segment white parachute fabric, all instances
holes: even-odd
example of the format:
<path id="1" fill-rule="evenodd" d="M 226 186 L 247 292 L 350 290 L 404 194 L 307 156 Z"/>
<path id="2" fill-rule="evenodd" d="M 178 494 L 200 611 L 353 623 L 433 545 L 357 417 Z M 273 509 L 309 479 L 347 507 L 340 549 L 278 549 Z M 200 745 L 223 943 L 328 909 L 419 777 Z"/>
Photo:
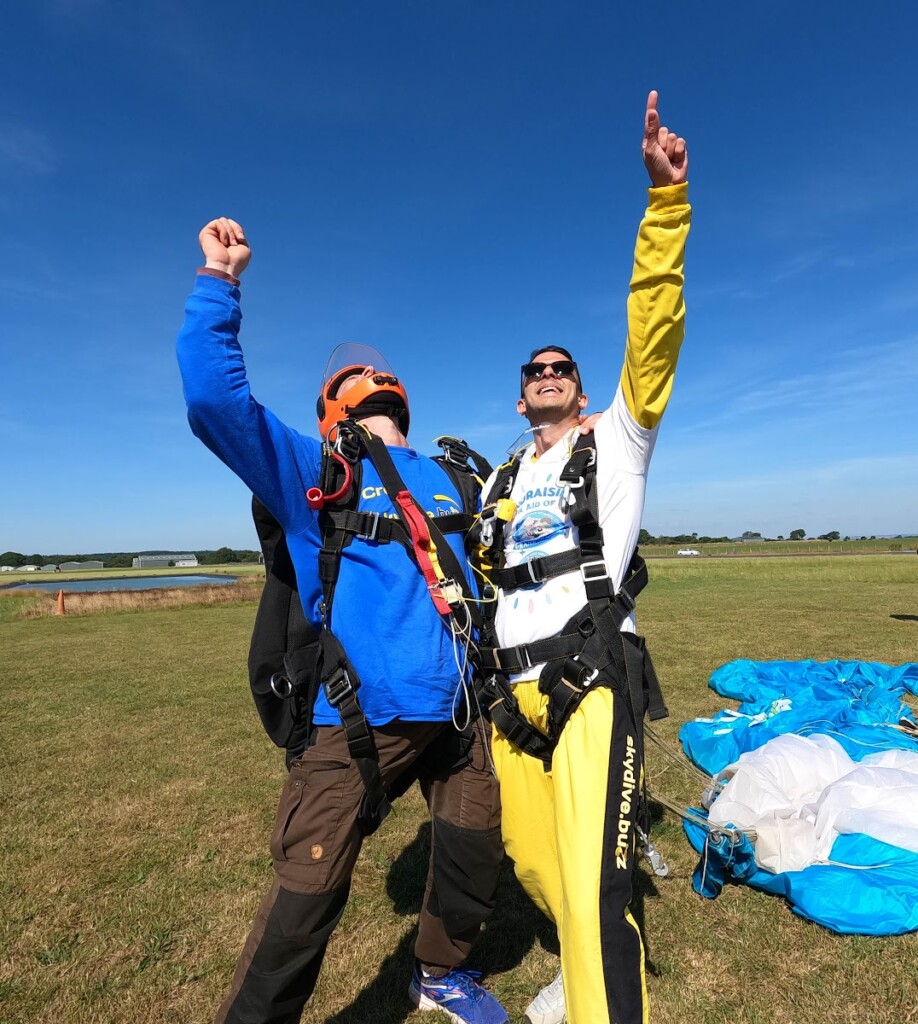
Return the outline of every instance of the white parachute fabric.
<path id="1" fill-rule="evenodd" d="M 755 858 L 758 866 L 775 873 L 803 870 L 811 864 L 828 862 L 832 847 L 839 834 L 862 834 L 918 854 L 918 752 L 890 750 L 866 756 L 856 763 L 833 737 L 819 734 L 808 737 L 788 734 L 776 737 L 755 750 L 746 753 L 716 776 L 716 781 L 726 783 L 709 807 L 709 823 L 756 831 Z"/>
<path id="2" fill-rule="evenodd" d="M 795 913 L 842 934 L 895 935 L 918 932 L 918 796 L 914 788 L 918 763 L 918 726 L 907 696 L 918 697 L 918 662 L 899 665 L 848 661 L 758 662 L 743 660 L 724 664 L 711 675 L 710 686 L 721 696 L 741 702 L 738 708 L 686 723 L 679 732 L 684 751 L 695 765 L 726 783 L 722 795 L 714 785 L 704 802 L 712 808 L 712 821 L 686 820 L 682 827 L 700 858 L 691 882 L 696 892 L 713 900 L 728 882 L 740 883 L 785 898 Z M 765 752 L 761 779 L 747 758 L 781 736 L 795 738 Z M 751 832 L 723 831 L 724 818 L 741 825 Z M 829 741 L 836 741 L 850 762 Z"/>

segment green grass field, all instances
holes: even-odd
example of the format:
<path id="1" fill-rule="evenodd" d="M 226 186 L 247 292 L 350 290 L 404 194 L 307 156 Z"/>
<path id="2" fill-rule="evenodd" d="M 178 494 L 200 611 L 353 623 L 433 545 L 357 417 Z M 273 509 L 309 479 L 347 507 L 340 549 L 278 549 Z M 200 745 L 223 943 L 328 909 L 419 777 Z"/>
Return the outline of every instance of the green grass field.
<path id="1" fill-rule="evenodd" d="M 248 691 L 244 665 L 255 602 L 65 617 L 16 618 L 29 598 L 0 596 L 0 736 L 2 840 L 0 970 L 0 1024 L 157 1024 L 209 1021 L 224 991 L 254 910 L 272 875 L 266 845 L 284 769 L 281 755 L 262 734 Z M 637 909 L 647 934 L 651 1020 L 657 1024 L 836 1024 L 902 1024 L 918 1020 L 918 938 L 839 937 L 795 916 L 782 901 L 742 887 L 728 887 L 716 902 L 701 901 L 689 887 L 695 859 L 674 816 L 665 814 L 654 835 L 673 871 L 659 882 L 639 870 Z M 639 602 L 640 627 L 648 637 L 673 717 L 657 730 L 672 742 L 682 722 L 721 706 L 705 685 L 712 669 L 733 658 L 852 658 L 896 663 L 918 659 L 918 558 L 877 555 L 827 558 L 664 559 L 651 563 L 652 583 Z M 311 1024 L 395 1024 L 412 1018 L 405 993 L 410 965 L 409 942 L 422 893 L 428 833 L 418 793 L 412 791 L 363 849 L 346 915 L 332 940 L 315 998 L 303 1019 Z M 516 1022 L 533 993 L 555 974 L 554 937 L 506 870 L 499 908 L 474 954 Z M 695 803 L 699 794 L 689 775 L 659 759 L 650 748 L 651 785 L 672 799 Z"/>

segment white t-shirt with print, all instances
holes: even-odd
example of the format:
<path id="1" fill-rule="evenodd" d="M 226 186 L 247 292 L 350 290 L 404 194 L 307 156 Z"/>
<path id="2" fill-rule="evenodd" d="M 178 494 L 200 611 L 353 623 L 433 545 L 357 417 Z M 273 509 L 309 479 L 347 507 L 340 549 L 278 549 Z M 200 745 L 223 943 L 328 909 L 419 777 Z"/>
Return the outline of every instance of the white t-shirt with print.
<path id="1" fill-rule="evenodd" d="M 631 416 L 619 385 L 611 405 L 601 416 L 593 432 L 597 455 L 596 482 L 600 525 L 603 529 L 603 558 L 617 591 L 620 586 L 637 542 L 643 511 L 647 472 L 659 428 L 644 429 Z M 517 504 L 513 520 L 504 527 L 505 565 L 510 567 L 575 547 L 579 542 L 578 529 L 572 524 L 570 512 L 562 512 L 558 504 L 565 489 L 558 479 L 572 453 L 578 435 L 575 428 L 535 461 L 533 443 L 523 455 L 510 497 Z M 496 613 L 496 636 L 500 647 L 510 647 L 554 636 L 586 603 L 585 587 L 578 569 L 536 585 L 498 593 Z M 538 678 L 543 665 L 534 666 L 510 677 L 514 683 Z M 621 627 L 634 631 L 633 615 Z M 494 477 L 487 482 L 484 493 L 489 493 Z"/>

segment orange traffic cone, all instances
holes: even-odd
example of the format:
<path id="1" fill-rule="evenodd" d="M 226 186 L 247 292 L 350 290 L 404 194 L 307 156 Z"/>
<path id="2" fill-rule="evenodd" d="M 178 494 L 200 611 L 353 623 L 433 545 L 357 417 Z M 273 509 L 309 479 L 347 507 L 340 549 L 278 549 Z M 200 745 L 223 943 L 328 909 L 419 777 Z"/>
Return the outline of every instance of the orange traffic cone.
<path id="1" fill-rule="evenodd" d="M 56 615 L 65 615 L 65 601 L 63 589 L 60 589 L 57 598 Z"/>

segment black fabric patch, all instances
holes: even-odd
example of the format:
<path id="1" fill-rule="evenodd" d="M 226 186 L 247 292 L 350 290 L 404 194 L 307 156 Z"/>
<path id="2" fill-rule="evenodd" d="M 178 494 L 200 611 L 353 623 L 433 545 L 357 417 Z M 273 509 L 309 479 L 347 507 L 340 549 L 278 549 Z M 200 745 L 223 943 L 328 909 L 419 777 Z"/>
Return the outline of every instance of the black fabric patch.
<path id="1" fill-rule="evenodd" d="M 314 990 L 329 939 L 343 912 L 350 886 L 320 895 L 299 894 L 280 888 L 249 968 L 225 1019 L 225 1024 L 299 1024 L 304 1006 Z"/>
<path id="2" fill-rule="evenodd" d="M 625 914 L 632 897 L 632 879 L 635 851 L 635 827 L 641 796 L 641 766 L 638 741 L 625 700 L 613 689 L 613 726 L 608 766 L 607 791 L 603 852 L 600 881 L 600 943 L 609 1016 L 611 1024 L 642 1024 L 644 1013 L 643 984 L 644 962 L 640 937 L 634 927 L 626 921 Z"/>
<path id="3" fill-rule="evenodd" d="M 503 853 L 499 827 L 485 830 L 465 829 L 439 818 L 434 818 L 432 835 L 433 885 L 427 904 L 428 913 L 442 920 L 447 934 L 453 939 L 462 937 L 471 931 L 477 932 L 481 924 L 489 918 L 495 906 L 498 879 Z"/>

